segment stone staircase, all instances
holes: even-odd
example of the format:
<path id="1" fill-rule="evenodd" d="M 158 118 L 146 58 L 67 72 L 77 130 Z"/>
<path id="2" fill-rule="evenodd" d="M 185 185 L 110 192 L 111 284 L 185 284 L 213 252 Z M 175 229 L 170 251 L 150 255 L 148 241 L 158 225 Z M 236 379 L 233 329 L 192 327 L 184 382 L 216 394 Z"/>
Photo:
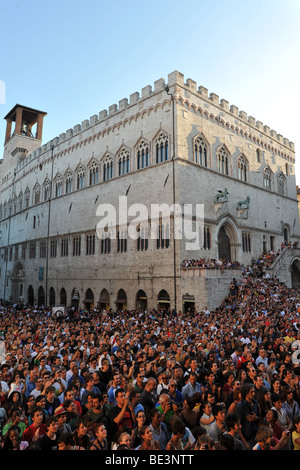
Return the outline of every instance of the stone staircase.
<path id="1" fill-rule="evenodd" d="M 300 287 L 300 248 L 291 248 L 285 247 L 280 254 L 279 254 L 270 267 L 265 270 L 271 277 L 277 277 L 280 281 L 285 283 L 289 288 L 293 287 L 298 288 Z"/>

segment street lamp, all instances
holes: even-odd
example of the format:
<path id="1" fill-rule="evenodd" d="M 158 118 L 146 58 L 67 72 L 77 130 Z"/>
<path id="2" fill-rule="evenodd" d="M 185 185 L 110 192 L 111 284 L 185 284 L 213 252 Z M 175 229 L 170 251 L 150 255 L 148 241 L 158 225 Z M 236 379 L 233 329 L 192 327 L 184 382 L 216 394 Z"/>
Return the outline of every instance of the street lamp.
<path id="1" fill-rule="evenodd" d="M 47 232 L 46 250 L 46 254 L 45 285 L 45 305 L 48 306 L 48 271 L 49 249 L 49 241 L 50 229 L 51 207 L 52 191 L 53 179 L 54 161 L 53 157 L 54 149 L 54 145 L 52 145 L 51 148 L 51 161 L 52 165 L 51 170 L 51 175 L 50 188 L 49 197 L 48 201 L 49 201 L 48 215 Z"/>
<path id="2" fill-rule="evenodd" d="M 175 170 L 175 100 L 174 95 L 170 92 L 168 84 L 165 88 L 165 90 L 170 97 L 171 95 L 172 105 L 172 130 L 173 138 L 172 136 L 173 143 L 172 148 L 173 146 L 172 165 L 172 173 L 173 195 L 173 206 L 175 211 L 176 196 Z M 173 269 L 174 275 L 173 273 L 174 281 L 174 303 L 175 313 L 177 310 L 177 297 L 176 274 L 176 259 L 175 226 L 175 213 L 174 211 L 173 218 Z"/>

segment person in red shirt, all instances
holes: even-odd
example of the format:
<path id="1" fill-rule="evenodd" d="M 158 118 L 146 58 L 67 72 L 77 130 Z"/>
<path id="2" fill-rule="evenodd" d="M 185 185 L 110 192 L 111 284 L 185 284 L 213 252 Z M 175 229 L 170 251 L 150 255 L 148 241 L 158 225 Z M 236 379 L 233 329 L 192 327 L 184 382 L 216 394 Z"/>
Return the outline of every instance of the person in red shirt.
<path id="1" fill-rule="evenodd" d="M 24 430 L 24 432 L 22 438 L 23 441 L 27 441 L 30 444 L 37 441 L 46 434 L 47 429 L 45 424 L 43 424 L 43 410 L 41 407 L 37 406 L 31 411 L 32 424 Z"/>

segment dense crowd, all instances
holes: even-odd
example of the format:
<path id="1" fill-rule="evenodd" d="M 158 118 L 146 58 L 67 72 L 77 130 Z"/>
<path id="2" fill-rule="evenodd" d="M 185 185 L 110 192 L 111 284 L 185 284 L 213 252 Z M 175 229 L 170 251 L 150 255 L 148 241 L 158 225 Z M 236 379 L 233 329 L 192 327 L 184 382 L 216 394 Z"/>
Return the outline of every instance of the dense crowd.
<path id="1" fill-rule="evenodd" d="M 182 267 L 187 268 L 195 268 L 193 267 L 200 268 L 208 269 L 213 268 L 213 269 L 236 268 L 241 267 L 240 263 L 236 261 L 231 261 L 220 259 L 215 259 L 213 258 L 209 259 L 203 258 L 199 258 L 201 259 L 185 259 L 182 263 Z"/>
<path id="2" fill-rule="evenodd" d="M 203 258 L 198 259 L 187 259 L 183 260 L 182 265 L 183 269 L 184 268 L 220 269 L 237 268 L 249 269 L 249 266 L 245 266 L 236 261 L 221 259 L 209 258 L 211 259 Z M 285 249 L 293 249 L 297 247 L 297 243 L 286 242 L 282 242 L 280 249 L 276 250 L 270 250 L 260 255 L 257 259 L 253 258 L 252 260 L 251 267 L 260 267 L 263 269 L 269 269 L 276 259 L 282 252 Z"/>
<path id="3" fill-rule="evenodd" d="M 300 295 L 298 290 L 289 289 L 277 280 L 264 276 L 263 271 L 245 267 L 241 282 L 231 281 L 229 294 L 220 307 L 214 310 L 178 312 L 161 310 L 107 311 L 79 311 L 69 308 L 60 316 L 53 316 L 50 308 L 3 305 L 0 311 L 0 331 L 2 360 L 0 382 L 1 450 L 122 450 L 234 450 L 300 450 L 300 375 L 298 342 L 300 338 Z"/>

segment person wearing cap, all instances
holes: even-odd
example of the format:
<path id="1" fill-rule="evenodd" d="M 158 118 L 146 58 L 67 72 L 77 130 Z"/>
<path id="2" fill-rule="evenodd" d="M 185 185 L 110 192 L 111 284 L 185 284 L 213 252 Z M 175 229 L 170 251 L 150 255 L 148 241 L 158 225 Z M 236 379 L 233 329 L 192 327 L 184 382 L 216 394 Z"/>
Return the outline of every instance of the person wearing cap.
<path id="1" fill-rule="evenodd" d="M 55 410 L 54 415 L 57 419 L 58 426 L 58 430 L 60 434 L 60 435 L 65 434 L 72 434 L 72 430 L 70 425 L 66 422 L 67 420 L 67 416 L 68 412 L 62 407 L 60 407 Z"/>

